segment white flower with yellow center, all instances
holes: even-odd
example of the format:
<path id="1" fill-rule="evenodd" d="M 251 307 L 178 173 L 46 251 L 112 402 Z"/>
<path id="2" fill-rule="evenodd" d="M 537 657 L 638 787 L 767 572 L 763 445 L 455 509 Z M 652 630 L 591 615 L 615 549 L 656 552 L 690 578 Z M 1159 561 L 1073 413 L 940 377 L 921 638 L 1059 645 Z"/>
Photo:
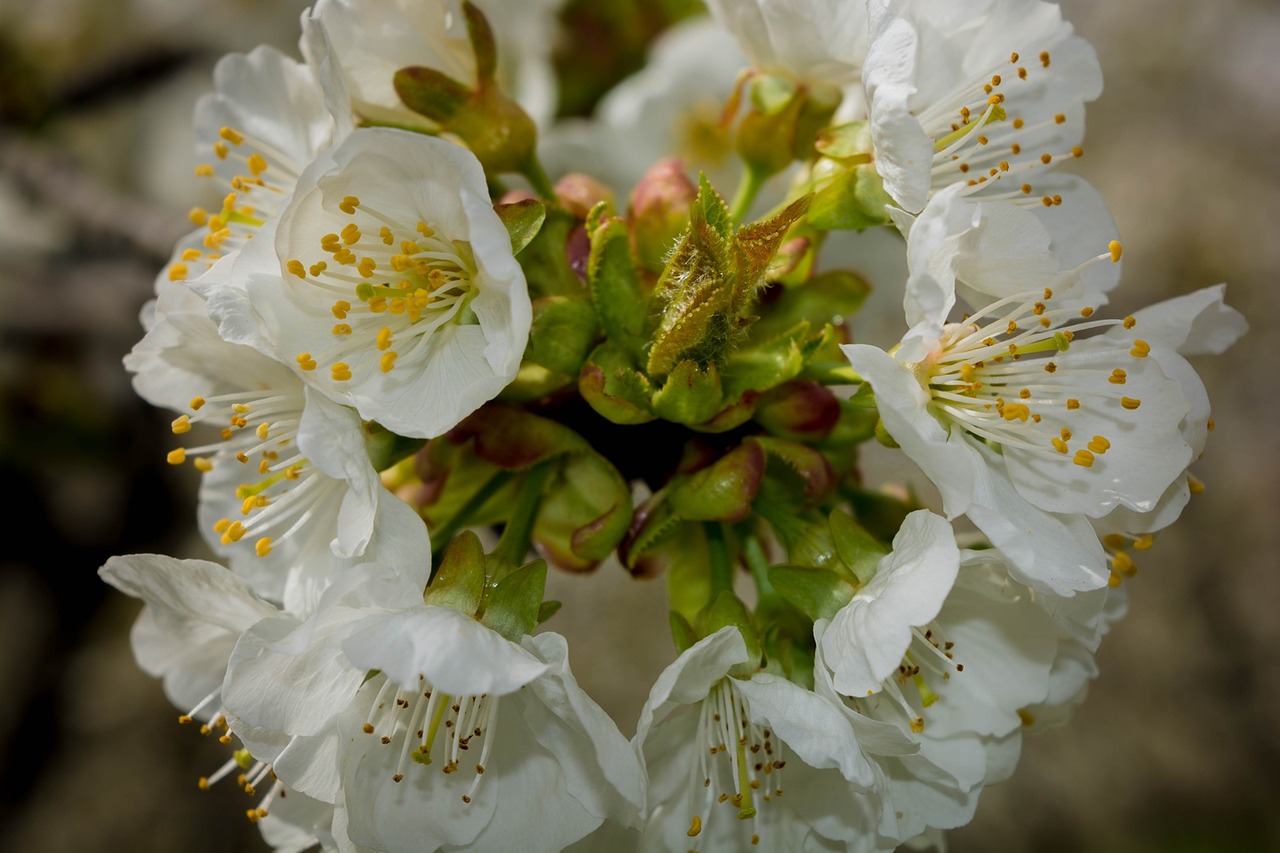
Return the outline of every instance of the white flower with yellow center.
<path id="1" fill-rule="evenodd" d="M 1005 296 L 956 323 L 945 323 L 955 294 L 909 251 L 908 306 L 914 303 L 913 326 L 893 355 L 863 344 L 844 347 L 848 359 L 875 391 L 878 409 L 887 431 L 940 489 L 948 517 L 965 514 L 1011 559 L 1017 578 L 1042 591 L 1065 595 L 1103 585 L 1108 575 L 1104 557 L 1087 519 L 1104 516 L 1119 506 L 1147 513 L 1189 462 L 1193 451 L 1178 427 L 1191 408 L 1181 383 L 1169 377 L 1183 362 L 1179 355 L 1148 339 L 1136 319 L 1102 320 L 1071 296 L 1070 280 L 1059 297 L 1053 288 Z M 951 245 L 932 258 L 932 265 L 947 267 Z"/>
<path id="2" fill-rule="evenodd" d="M 438 436 L 495 395 L 515 376 L 527 341 L 532 311 L 523 273 L 515 261 L 508 233 L 491 206 L 480 164 L 467 150 L 442 140 L 397 130 L 362 128 L 308 167 L 275 229 L 264 231 L 232 268 L 229 281 L 210 288 L 210 305 L 225 337 L 274 354 L 290 364 L 309 386 L 403 436 Z"/>
<path id="3" fill-rule="evenodd" d="M 405 107 L 394 89 L 394 72 L 406 66 L 425 66 L 441 72 L 470 87 L 477 85 L 477 68 L 459 0 L 321 0 L 303 16 L 302 50 L 327 85 L 334 81 L 350 92 L 350 110 L 367 122 L 431 129 L 431 121 Z M 476 6 L 488 17 L 498 48 L 497 81 L 541 125 L 554 115 L 557 92 L 550 59 L 557 28 L 556 15 L 564 0 L 476 0 Z"/>
<path id="4" fill-rule="evenodd" d="M 881 779 L 865 756 L 853 727 L 838 704 L 768 672 L 739 677 L 729 673 L 749 658 L 739 630 L 728 626 L 693 645 L 659 676 L 642 711 L 633 742 L 645 762 L 649 778 L 649 817 L 641 843 L 641 850 L 780 850 L 829 849 L 833 843 L 851 850 L 892 848 L 897 839 L 882 835 L 894 820 L 876 791 Z"/>
<path id="5" fill-rule="evenodd" d="M 291 370 L 249 347 L 223 342 L 204 310 L 204 300 L 183 286 L 164 290 L 157 301 L 155 325 L 125 359 L 139 393 L 148 401 L 180 413 L 171 426 L 177 436 L 205 437 L 168 453 L 171 465 L 190 461 L 203 472 L 199 511 L 202 531 L 214 549 L 263 596 L 301 610 L 311 605 L 337 572 L 359 560 L 377 558 L 396 566 L 412 566 L 430 557 L 426 528 L 413 510 L 384 489 L 365 452 L 363 428 L 358 415 L 304 386 Z"/>
<path id="6" fill-rule="evenodd" d="M 1057 163 L 1083 155 L 1084 105 L 1101 94 L 1102 78 L 1092 46 L 1074 34 L 1056 5 L 1033 0 L 985 0 L 979 3 L 950 4 L 916 0 L 898 0 L 886 3 L 871 2 L 873 34 L 863 73 L 877 168 L 891 197 L 908 213 L 918 213 L 933 193 L 956 183 L 972 198 L 1004 199 L 1051 208 L 1070 205 L 1073 184 L 1059 184 L 1044 177 Z"/>
<path id="7" fill-rule="evenodd" d="M 326 107 L 324 93 L 308 67 L 265 45 L 245 54 L 228 54 L 214 68 L 214 91 L 197 101 L 194 124 L 202 158 L 210 158 L 196 167 L 196 173 L 215 182 L 223 197 L 221 210 L 214 212 L 194 207 L 189 216 L 199 228 L 180 242 L 157 283 L 197 279 L 217 261 L 238 252 L 263 224 L 275 218 L 291 194 L 301 172 L 326 147 L 350 130 L 350 122 L 336 123 Z"/>

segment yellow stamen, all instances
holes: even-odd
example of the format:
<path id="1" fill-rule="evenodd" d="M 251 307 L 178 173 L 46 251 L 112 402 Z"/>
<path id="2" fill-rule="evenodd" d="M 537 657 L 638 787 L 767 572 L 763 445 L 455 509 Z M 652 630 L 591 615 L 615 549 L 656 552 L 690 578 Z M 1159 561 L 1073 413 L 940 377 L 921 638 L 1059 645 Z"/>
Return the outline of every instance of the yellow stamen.
<path id="1" fill-rule="evenodd" d="M 186 459 L 186 452 L 184 448 L 178 448 L 169 452 L 166 457 L 168 464 L 173 465 L 179 465 L 184 463 Z"/>

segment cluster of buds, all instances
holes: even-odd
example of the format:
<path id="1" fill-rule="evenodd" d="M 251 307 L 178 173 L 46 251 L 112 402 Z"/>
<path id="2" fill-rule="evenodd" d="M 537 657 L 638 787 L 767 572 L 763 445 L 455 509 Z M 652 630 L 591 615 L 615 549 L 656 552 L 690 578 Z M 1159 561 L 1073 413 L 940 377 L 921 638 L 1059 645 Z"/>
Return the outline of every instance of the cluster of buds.
<path id="1" fill-rule="evenodd" d="M 144 554 L 110 559 L 101 577 L 146 604 L 132 636 L 137 657 L 183 712 L 235 752 L 201 787 L 233 775 L 256 800 L 247 812 L 276 850 L 854 850 L 926 846 L 972 818 L 983 788 L 1012 774 L 1024 732 L 1064 720 L 1096 672 L 1092 655 L 1126 607 L 1125 580 L 1201 484 L 1190 472 L 1213 428 L 1206 390 L 1186 357 L 1224 352 L 1246 329 L 1217 286 L 1110 320 L 1101 311 L 1118 282 L 1122 249 L 1099 193 L 1055 166 L 1083 155 L 1083 109 L 1102 89 L 1096 56 L 1051 3 L 893 0 L 710 0 L 712 17 L 679 24 L 655 46 L 649 64 L 604 98 L 594 119 L 555 122 L 550 49 L 561 14 L 556 0 L 321 0 L 303 15 L 302 62 L 267 48 L 223 59 L 195 114 L 207 178 L 220 184 L 221 210 L 197 210 L 142 317 L 146 333 L 125 361 L 141 396 L 176 413 L 169 462 L 201 471 L 199 526 L 220 563 Z M 585 575 L 600 569 L 666 583 L 671 619 L 646 631 L 674 639 L 674 660 L 651 688 L 630 741 L 572 677 L 564 638 L 541 627 L 561 606 L 544 598 L 548 568 Z M 870 285 L 857 271 L 906 255 L 900 312 L 870 318 L 896 345 L 855 334 Z M 900 450 L 941 495 L 932 507 L 903 484 L 867 482 L 858 460 L 871 441 Z"/>

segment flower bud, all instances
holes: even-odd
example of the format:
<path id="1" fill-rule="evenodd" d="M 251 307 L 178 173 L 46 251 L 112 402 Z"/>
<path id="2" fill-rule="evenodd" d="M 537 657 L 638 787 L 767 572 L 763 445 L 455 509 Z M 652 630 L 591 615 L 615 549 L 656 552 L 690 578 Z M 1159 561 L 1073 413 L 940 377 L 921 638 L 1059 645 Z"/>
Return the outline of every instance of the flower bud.
<path id="1" fill-rule="evenodd" d="M 659 161 L 650 169 L 632 191 L 628 213 L 628 222 L 631 231 L 633 251 L 642 267 L 651 272 L 660 272 L 672 247 L 688 226 L 690 209 L 697 195 L 697 188 L 685 173 L 683 162 L 676 158 L 668 158 Z"/>
<path id="2" fill-rule="evenodd" d="M 581 173 L 568 173 L 555 184 L 555 196 L 565 210 L 578 219 L 585 219 L 591 210 L 602 201 L 613 207 L 614 199 L 612 190 L 592 177 Z"/>
<path id="3" fill-rule="evenodd" d="M 819 441 L 825 439 L 831 432 L 841 414 L 839 402 L 832 391 L 819 383 L 811 381 L 791 381 L 771 390 L 764 395 L 757 405 L 755 420 L 773 435 L 798 441 Z"/>

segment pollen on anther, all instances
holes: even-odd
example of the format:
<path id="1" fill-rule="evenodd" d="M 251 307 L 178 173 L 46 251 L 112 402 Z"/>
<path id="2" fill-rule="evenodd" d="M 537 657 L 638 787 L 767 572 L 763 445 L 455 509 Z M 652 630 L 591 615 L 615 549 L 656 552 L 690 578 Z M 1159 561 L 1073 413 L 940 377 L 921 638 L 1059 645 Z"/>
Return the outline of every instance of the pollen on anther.
<path id="1" fill-rule="evenodd" d="M 359 206 L 360 202 L 359 198 L 355 196 L 349 195 L 344 197 L 338 206 L 341 211 L 349 215 L 355 214 L 355 209 Z"/>
<path id="2" fill-rule="evenodd" d="M 378 333 L 376 339 L 376 345 L 379 350 L 386 350 L 391 346 L 393 333 L 390 327 L 383 327 Z"/>
<path id="3" fill-rule="evenodd" d="M 258 557 L 265 557 L 272 551 L 272 541 L 271 537 L 261 537 L 255 544 L 255 552 Z"/>
<path id="4" fill-rule="evenodd" d="M 1040 158 L 1041 162 L 1046 165 L 1050 164 L 1052 160 L 1052 155 L 1048 153 L 1044 153 Z"/>
<path id="5" fill-rule="evenodd" d="M 1048 51 L 1042 51 L 1039 55 L 1039 59 L 1043 67 L 1049 67 L 1051 60 L 1050 55 Z"/>
<path id="6" fill-rule="evenodd" d="M 1111 447 L 1111 443 L 1104 436 L 1096 435 L 1088 442 L 1087 446 L 1093 453 L 1101 455 L 1106 453 Z"/>
<path id="7" fill-rule="evenodd" d="M 1068 453 L 1068 445 L 1059 437 L 1053 437 L 1051 441 L 1053 446 L 1059 453 L 1064 454 Z"/>
<path id="8" fill-rule="evenodd" d="M 1084 153 L 1082 146 L 1074 146 L 1071 151 L 1073 158 L 1081 158 Z"/>
<path id="9" fill-rule="evenodd" d="M 1094 454 L 1087 449 L 1081 448 L 1076 453 L 1072 460 L 1074 464 L 1087 468 L 1092 467 L 1094 460 Z"/>
<path id="10" fill-rule="evenodd" d="M 240 145 L 243 141 L 243 136 L 231 128 L 225 126 L 220 128 L 219 135 L 222 139 L 234 145 Z"/>
<path id="11" fill-rule="evenodd" d="M 309 371 L 314 370 L 317 366 L 316 361 L 312 358 L 310 353 L 305 352 L 303 353 L 299 353 L 296 359 L 299 368 L 305 371 Z"/>
<path id="12" fill-rule="evenodd" d="M 1094 312 L 1094 307 L 1086 306 L 1081 309 L 1079 313 L 1082 318 L 1087 318 L 1091 317 Z"/>
<path id="13" fill-rule="evenodd" d="M 212 461 L 206 458 L 197 458 L 193 460 L 193 466 L 200 471 L 206 473 L 213 469 L 213 465 Z"/>
<path id="14" fill-rule="evenodd" d="M 212 177 L 214 174 L 213 166 L 209 164 L 200 164 L 195 167 L 194 174 L 198 177 Z"/>
<path id="15" fill-rule="evenodd" d="M 171 425 L 171 429 L 174 434 L 183 434 L 190 431 L 191 427 L 190 418 L 186 415 L 182 415 L 172 421 Z"/>
<path id="16" fill-rule="evenodd" d="M 1122 244 L 1117 240 L 1111 240 L 1108 246 L 1109 255 L 1112 262 L 1117 262 L 1121 259 L 1123 251 Z"/>
<path id="17" fill-rule="evenodd" d="M 396 352 L 392 351 L 385 352 L 380 360 L 380 370 L 384 373 L 390 372 L 394 368 L 396 360 L 398 356 Z"/>
<path id="18" fill-rule="evenodd" d="M 1141 400 L 1134 398 L 1130 398 L 1126 396 L 1121 398 L 1121 403 L 1122 407 L 1128 410 L 1137 410 L 1141 404 Z"/>
<path id="19" fill-rule="evenodd" d="M 166 457 L 166 461 L 171 465 L 179 465 L 184 463 L 186 459 L 186 452 L 184 448 L 178 448 L 169 452 Z"/>
<path id="20" fill-rule="evenodd" d="M 1108 383 L 1120 385 L 1125 384 L 1127 380 L 1127 374 L 1122 368 L 1115 368 L 1108 378 Z"/>
<path id="21" fill-rule="evenodd" d="M 335 381 L 341 382 L 350 380 L 353 377 L 349 367 L 345 362 L 337 362 L 331 366 L 331 378 Z"/>
<path id="22" fill-rule="evenodd" d="M 1069 410 L 1076 410 L 1080 408 L 1080 403 L 1078 399 L 1074 398 L 1069 398 L 1066 402 L 1066 408 Z"/>
<path id="23" fill-rule="evenodd" d="M 307 270 L 300 260 L 292 259 L 286 263 L 286 268 L 289 273 L 299 278 L 305 278 Z"/>
<path id="24" fill-rule="evenodd" d="M 1149 343 L 1141 339 L 1135 339 L 1134 344 L 1130 351 L 1131 356 L 1139 358 L 1144 358 L 1148 356 L 1150 352 L 1150 347 Z"/>
<path id="25" fill-rule="evenodd" d="M 1029 195 L 1032 191 L 1032 185 L 1028 183 L 1024 183 L 1020 188 L 1023 193 Z"/>

